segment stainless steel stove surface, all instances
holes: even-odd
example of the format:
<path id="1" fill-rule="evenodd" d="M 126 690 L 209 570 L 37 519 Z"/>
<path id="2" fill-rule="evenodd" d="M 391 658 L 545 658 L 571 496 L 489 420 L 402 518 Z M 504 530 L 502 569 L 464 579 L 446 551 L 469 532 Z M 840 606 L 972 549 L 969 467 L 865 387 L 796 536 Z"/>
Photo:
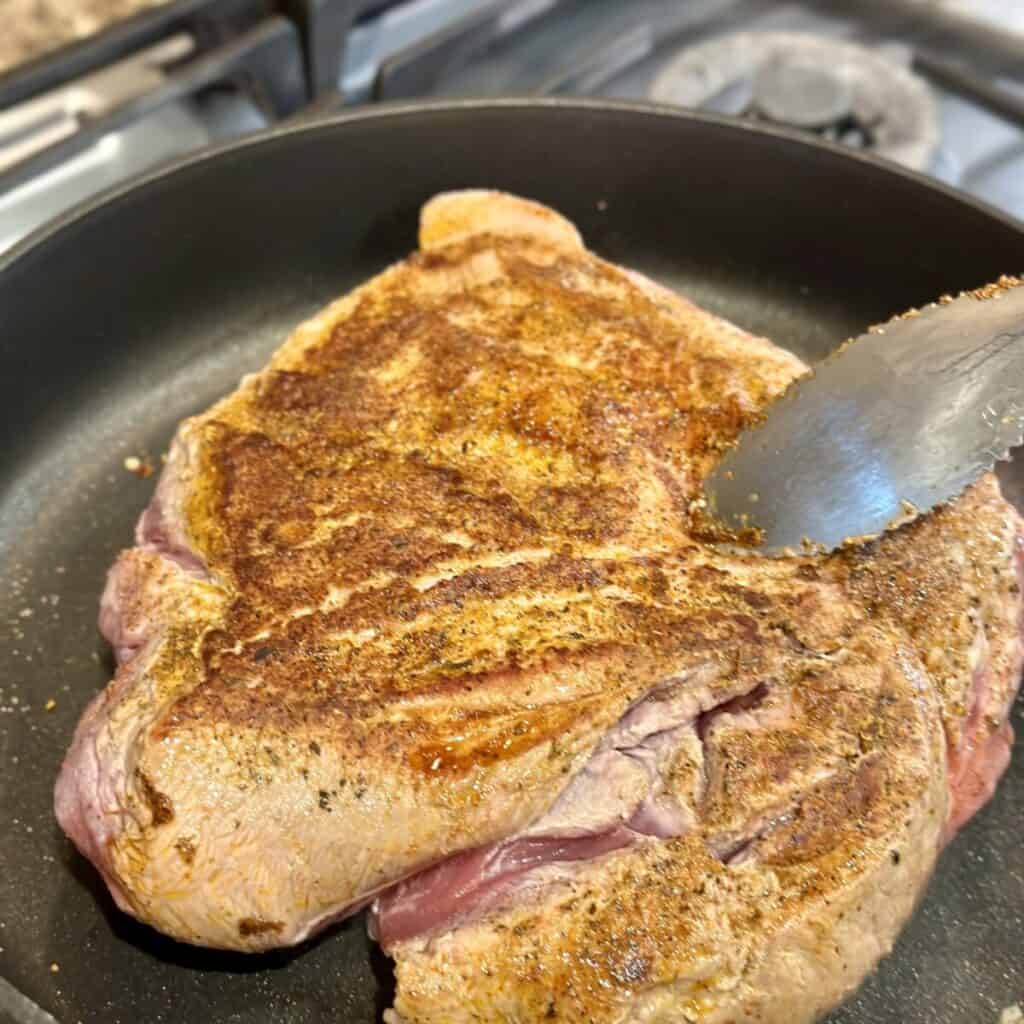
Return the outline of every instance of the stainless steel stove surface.
<path id="1" fill-rule="evenodd" d="M 242 30 L 219 28 L 228 40 L 212 50 L 199 47 L 201 32 L 180 32 L 79 76 L 54 75 L 60 84 L 38 96 L 8 89 L 0 76 L 0 250 L 74 203 L 162 161 L 291 117 L 315 99 L 314 111 L 393 98 L 525 95 L 585 95 L 647 99 L 786 125 L 867 150 L 933 175 L 1024 218 L 1024 4 L 975 0 L 907 0 L 901 2 L 769 2 L 761 0 L 505 0 L 283 0 L 279 12 L 271 0 L 249 0 L 262 14 Z M 313 46 L 301 33 L 311 25 L 280 16 L 306 4 L 320 14 L 320 40 Z M 320 50 L 319 67 L 304 67 L 303 47 Z M 323 96 L 324 75 L 339 93 Z"/>
<path id="2" fill-rule="evenodd" d="M 867 149 L 914 169 L 927 170 L 933 163 L 940 139 L 938 105 L 927 84 L 909 69 L 909 51 L 897 45 L 871 48 L 809 33 L 770 31 L 735 31 L 682 49 L 657 73 L 648 91 L 653 100 L 726 113 L 806 131 L 857 148 Z"/>
<path id="3" fill-rule="evenodd" d="M 568 5 L 500 44 L 488 57 L 447 78 L 436 90 L 441 95 L 489 95 L 514 93 L 583 94 L 654 100 L 785 124 L 876 152 L 937 177 L 1024 218 L 1024 4 L 1005 4 L 1020 10 L 997 31 L 985 26 L 992 4 L 979 12 L 979 20 L 963 20 L 970 4 L 779 3 L 643 0 L 631 4 L 581 3 Z M 943 13 L 955 6 L 957 18 Z"/>

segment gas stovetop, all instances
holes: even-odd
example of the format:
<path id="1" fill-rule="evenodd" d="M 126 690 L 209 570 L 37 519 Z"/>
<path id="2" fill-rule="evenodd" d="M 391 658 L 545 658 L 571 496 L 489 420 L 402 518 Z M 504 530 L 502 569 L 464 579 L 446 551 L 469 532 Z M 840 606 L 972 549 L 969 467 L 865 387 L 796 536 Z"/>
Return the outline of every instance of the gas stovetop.
<path id="1" fill-rule="evenodd" d="M 323 115 L 352 105 L 421 97 L 596 96 L 649 100 L 795 128 L 921 170 L 1024 219 L 1024 5 L 994 0 L 929 0 L 779 3 L 756 0 L 457 0 L 176 0 L 0 78 L 0 249 L 75 203 L 170 158 L 292 118 Z"/>

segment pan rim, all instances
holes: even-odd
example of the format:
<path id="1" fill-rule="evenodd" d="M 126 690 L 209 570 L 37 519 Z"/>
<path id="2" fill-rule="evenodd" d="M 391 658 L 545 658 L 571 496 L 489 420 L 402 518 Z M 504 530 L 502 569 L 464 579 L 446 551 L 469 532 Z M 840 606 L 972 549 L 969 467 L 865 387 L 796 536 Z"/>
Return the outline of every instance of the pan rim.
<path id="1" fill-rule="evenodd" d="M 395 101 L 370 104 L 331 115 L 309 119 L 300 116 L 270 128 L 183 155 L 142 172 L 86 198 L 33 231 L 0 256 L 0 286 L 6 273 L 22 260 L 58 240 L 65 231 L 103 209 L 189 169 L 233 155 L 276 145 L 295 136 L 311 135 L 365 122 L 399 120 L 428 113 L 447 115 L 508 110 L 554 110 L 632 114 L 636 116 L 706 125 L 738 134 L 772 138 L 840 159 L 861 163 L 884 176 L 894 176 L 972 210 L 1018 232 L 1024 233 L 1024 221 L 955 187 L 862 150 L 856 150 L 791 129 L 758 124 L 730 116 L 707 113 L 661 103 L 604 98 L 522 97 L 476 99 Z"/>

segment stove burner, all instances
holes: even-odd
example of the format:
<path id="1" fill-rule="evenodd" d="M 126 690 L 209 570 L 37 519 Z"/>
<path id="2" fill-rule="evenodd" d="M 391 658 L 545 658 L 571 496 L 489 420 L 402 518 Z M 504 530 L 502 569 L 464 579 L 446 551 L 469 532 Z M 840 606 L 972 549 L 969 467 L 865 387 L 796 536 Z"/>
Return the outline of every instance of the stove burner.
<path id="1" fill-rule="evenodd" d="M 650 94 L 654 100 L 728 113 L 817 133 L 831 140 L 866 149 L 915 169 L 926 169 L 934 157 L 940 137 L 937 107 L 926 84 L 907 69 L 905 55 L 888 48 L 879 51 L 817 35 L 779 32 L 749 32 L 723 36 L 684 50 L 667 64 L 653 81 Z"/>

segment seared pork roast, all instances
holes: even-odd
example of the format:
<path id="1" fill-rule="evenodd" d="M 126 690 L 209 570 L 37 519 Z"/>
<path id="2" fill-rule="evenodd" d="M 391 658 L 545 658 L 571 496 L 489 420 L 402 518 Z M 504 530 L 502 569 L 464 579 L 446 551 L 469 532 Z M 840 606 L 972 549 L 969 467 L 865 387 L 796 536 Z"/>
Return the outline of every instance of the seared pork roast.
<path id="1" fill-rule="evenodd" d="M 209 411 L 182 424 L 133 548 L 118 557 L 102 599 L 101 626 L 120 662 L 115 678 L 84 713 L 56 786 L 57 817 L 126 911 L 184 942 L 250 951 L 291 944 L 369 904 L 371 930 L 398 964 L 393 1024 L 518 1021 L 800 1024 L 814 1019 L 847 994 L 887 951 L 924 889 L 941 846 L 989 797 L 1010 756 L 1009 710 L 1021 675 L 1021 522 L 989 475 L 953 503 L 874 541 L 830 555 L 771 559 L 706 544 L 695 524 L 701 480 L 739 431 L 806 369 L 796 357 L 587 252 L 573 226 L 548 208 L 496 192 L 441 194 L 423 208 L 419 251 L 300 326 L 261 371 Z"/>

